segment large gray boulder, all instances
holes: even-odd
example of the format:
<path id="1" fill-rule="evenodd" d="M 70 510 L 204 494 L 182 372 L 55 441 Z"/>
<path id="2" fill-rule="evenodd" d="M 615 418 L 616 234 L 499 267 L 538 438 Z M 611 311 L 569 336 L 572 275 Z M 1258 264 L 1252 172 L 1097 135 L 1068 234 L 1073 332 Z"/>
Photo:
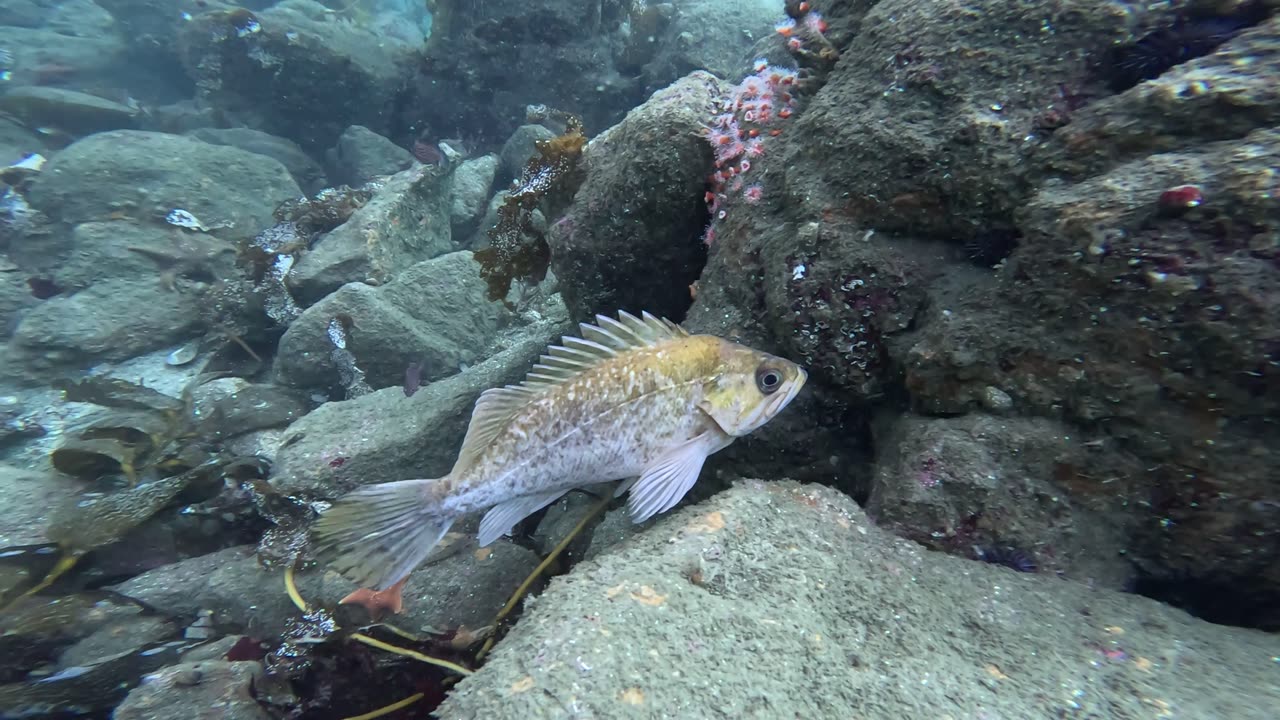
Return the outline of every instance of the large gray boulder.
<path id="1" fill-rule="evenodd" d="M 696 72 L 658 92 L 613 127 L 591 140 L 583 155 L 587 176 L 563 217 L 553 221 L 547 240 L 552 250 L 551 265 L 573 317 L 584 320 L 622 310 L 682 319 L 690 298 L 689 286 L 697 279 L 707 252 L 701 238 L 707 212 L 701 195 L 706 182 L 702 169 L 711 163 L 711 148 L 700 134 L 712 104 L 724 87 L 709 73 Z"/>
<path id="2" fill-rule="evenodd" d="M 276 369 L 277 377 L 286 384 L 301 386 L 333 386 L 340 376 L 330 353 L 334 347 L 328 327 L 335 317 L 349 323 L 347 348 L 373 388 L 403 384 L 407 367 L 417 365 L 421 381 L 429 382 L 455 373 L 478 360 L 503 321 L 511 318 L 504 305 L 486 300 L 486 286 L 480 275 L 480 267 L 466 250 L 419 263 L 403 271 L 393 282 L 376 287 L 357 282 L 348 284 L 306 309 L 290 326 L 280 340 Z"/>
<path id="3" fill-rule="evenodd" d="M 233 147 L 212 145 L 189 137 L 150 132 L 123 130 L 94 134 L 67 147 L 45 166 L 26 196 L 32 206 L 67 225 L 125 217 L 147 222 L 161 222 L 172 209 L 185 209 L 222 237 L 234 240 L 250 238 L 274 223 L 273 212 L 282 201 L 300 196 L 302 192 L 284 165 L 272 158 Z"/>
<path id="4" fill-rule="evenodd" d="M 854 717 L 877 720 L 944 714 L 1032 718 L 1068 716 L 1126 717 L 1165 712 L 1196 718 L 1270 719 L 1280 701 L 1280 686 L 1273 682 L 1280 638 L 1257 631 L 1212 625 L 1147 599 L 932 553 L 875 527 L 850 499 L 828 488 L 784 482 L 745 481 L 706 502 L 677 512 L 552 582 L 476 673 L 462 680 L 437 711 L 439 718 L 502 720 L 535 717 Z"/>
<path id="5" fill-rule="evenodd" d="M 10 340 L 9 362 L 19 363 L 33 373 L 57 372 L 75 368 L 81 369 L 101 360 L 122 360 L 166 346 L 194 334 L 201 322 L 196 297 L 164 287 L 155 277 L 138 280 L 105 280 L 72 295 L 53 297 L 26 312 Z"/>

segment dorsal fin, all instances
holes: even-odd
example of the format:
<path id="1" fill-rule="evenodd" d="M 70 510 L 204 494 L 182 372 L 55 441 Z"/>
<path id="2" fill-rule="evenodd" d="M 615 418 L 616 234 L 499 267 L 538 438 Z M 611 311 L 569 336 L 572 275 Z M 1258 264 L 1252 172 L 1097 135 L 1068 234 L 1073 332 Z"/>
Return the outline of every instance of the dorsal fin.
<path id="1" fill-rule="evenodd" d="M 497 436 L 522 409 L 549 389 L 576 376 L 602 362 L 629 350 L 656 345 L 665 340 L 687 337 L 689 333 L 673 322 L 645 313 L 639 318 L 625 312 L 619 312 L 617 320 L 597 314 L 596 325 L 580 323 L 581 337 L 564 336 L 560 344 L 550 346 L 520 384 L 485 390 L 477 399 L 462 447 L 452 472 L 455 476 L 473 466 Z"/>

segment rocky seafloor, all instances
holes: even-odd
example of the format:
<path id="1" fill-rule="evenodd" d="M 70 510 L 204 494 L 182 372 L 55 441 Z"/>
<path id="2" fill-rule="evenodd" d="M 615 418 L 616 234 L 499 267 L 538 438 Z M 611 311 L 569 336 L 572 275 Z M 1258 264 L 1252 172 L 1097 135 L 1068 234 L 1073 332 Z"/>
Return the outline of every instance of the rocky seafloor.
<path id="1" fill-rule="evenodd" d="M 673 717 L 1273 718 L 1280 703 L 1280 432 L 1280 8 L 1271 0 L 1181 0 L 1151 5 L 1092 0 L 944 3 L 910 0 L 607 2 L 402 2 L 0 1 L 0 718 L 345 718 L 406 701 L 390 718 Z M 546 347 L 598 313 L 649 311 L 802 363 L 810 383 L 786 412 L 712 459 L 682 508 L 637 527 L 615 506 L 571 533 L 598 500 L 576 492 L 485 549 L 462 524 L 406 586 L 404 613 L 374 623 L 365 610 L 337 604 L 354 586 L 311 560 L 306 529 L 331 500 L 365 483 L 447 473 L 480 392 L 520 380 Z M 508 608 L 523 580 L 551 554 L 550 567 Z"/>

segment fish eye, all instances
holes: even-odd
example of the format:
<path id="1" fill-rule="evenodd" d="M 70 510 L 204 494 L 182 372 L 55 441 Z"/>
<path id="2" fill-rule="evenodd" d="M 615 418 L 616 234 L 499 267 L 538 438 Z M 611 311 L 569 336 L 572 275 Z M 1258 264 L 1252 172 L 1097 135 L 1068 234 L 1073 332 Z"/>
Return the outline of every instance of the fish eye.
<path id="1" fill-rule="evenodd" d="M 759 390 L 766 395 L 771 394 L 777 391 L 781 385 L 782 381 L 782 375 L 778 370 L 767 367 L 760 367 L 756 373 L 756 383 Z"/>

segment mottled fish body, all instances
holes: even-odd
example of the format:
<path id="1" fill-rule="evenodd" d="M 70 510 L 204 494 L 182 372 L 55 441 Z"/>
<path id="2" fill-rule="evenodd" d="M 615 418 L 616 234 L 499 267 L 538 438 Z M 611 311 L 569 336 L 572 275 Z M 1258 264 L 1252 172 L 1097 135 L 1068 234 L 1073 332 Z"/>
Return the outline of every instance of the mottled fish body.
<path id="1" fill-rule="evenodd" d="M 487 390 L 478 398 L 458 460 L 449 475 L 435 480 L 407 480 L 367 486 L 343 498 L 320 518 L 314 531 L 320 558 L 364 587 L 382 590 L 398 586 L 431 550 L 455 519 L 473 511 L 489 509 L 480 526 L 479 543 L 485 546 L 510 531 L 516 523 L 574 489 L 613 480 L 637 479 L 618 488 L 627 492 L 632 519 L 639 523 L 676 505 L 696 481 L 706 457 L 767 422 L 790 402 L 806 381 L 805 371 L 794 363 L 711 335 L 690 335 L 674 323 L 645 314 L 641 319 L 622 312 L 617 320 L 598 315 L 596 325 L 581 325 L 582 337 L 567 337 L 547 351 L 522 384 Z"/>

